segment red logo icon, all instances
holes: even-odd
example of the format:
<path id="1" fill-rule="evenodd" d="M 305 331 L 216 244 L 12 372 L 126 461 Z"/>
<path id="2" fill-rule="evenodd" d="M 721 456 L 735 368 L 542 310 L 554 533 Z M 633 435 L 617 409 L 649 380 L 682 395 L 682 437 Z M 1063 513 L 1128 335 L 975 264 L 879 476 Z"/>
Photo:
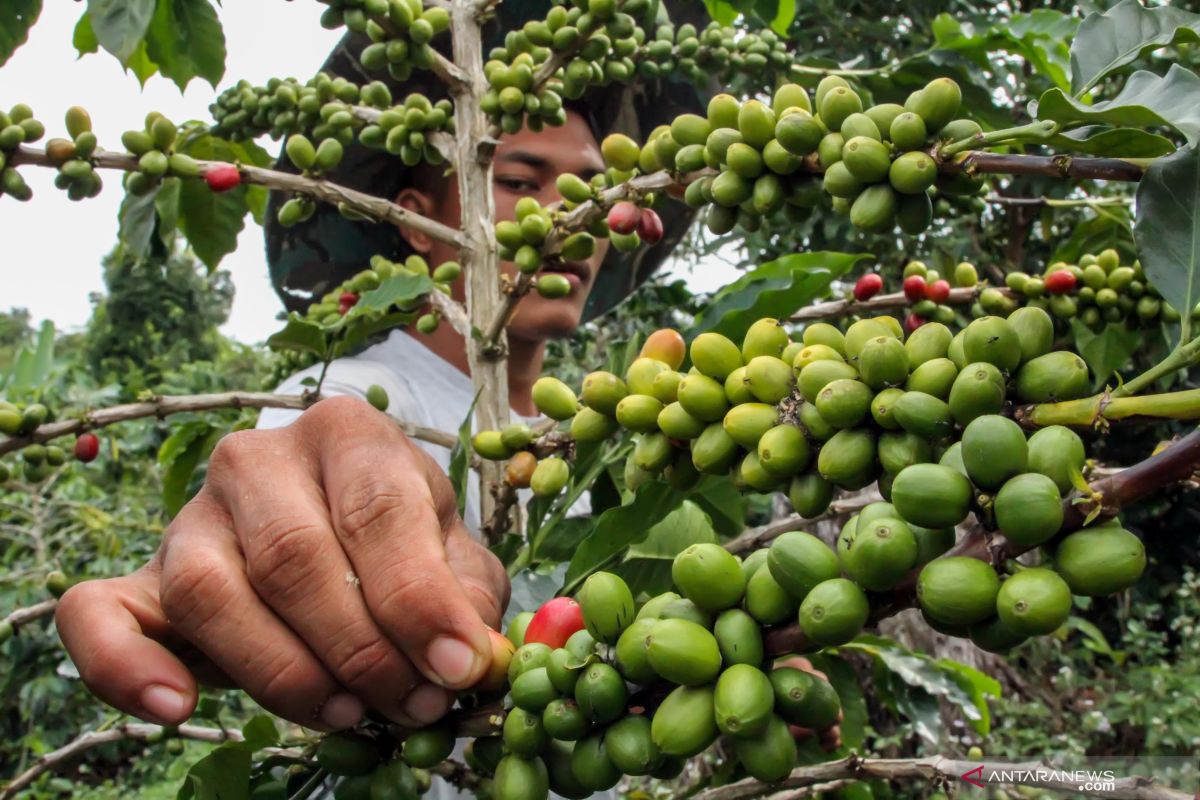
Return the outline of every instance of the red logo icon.
<path id="1" fill-rule="evenodd" d="M 971 776 L 976 775 L 981 779 L 983 776 L 984 765 L 982 764 L 964 774 L 960 777 L 965 781 L 979 788 L 986 788 L 984 784 L 972 778 Z"/>

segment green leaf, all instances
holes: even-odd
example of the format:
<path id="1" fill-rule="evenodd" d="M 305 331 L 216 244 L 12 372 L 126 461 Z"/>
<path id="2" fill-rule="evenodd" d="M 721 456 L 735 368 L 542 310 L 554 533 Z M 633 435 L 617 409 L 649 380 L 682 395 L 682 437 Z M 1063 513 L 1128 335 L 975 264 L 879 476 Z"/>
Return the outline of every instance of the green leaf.
<path id="1" fill-rule="evenodd" d="M 854 750 L 862 746 L 864 741 L 869 717 L 866 700 L 858 677 L 852 665 L 842 658 L 826 653 L 819 653 L 806 656 L 815 668 L 825 674 L 836 691 L 842 704 L 843 716 L 840 726 L 842 749 Z"/>
<path id="2" fill-rule="evenodd" d="M 1071 45 L 1072 92 L 1079 98 L 1113 72 L 1154 50 L 1174 44 L 1200 41 L 1200 16 L 1167 6 L 1149 9 L 1136 0 L 1124 0 L 1103 13 L 1093 12 L 1083 20 Z"/>
<path id="3" fill-rule="evenodd" d="M 193 78 L 200 77 L 216 88 L 225 73 L 226 49 L 224 33 L 216 12 L 208 0 L 160 0 L 146 35 L 148 54 L 158 64 L 163 76 L 170 78 L 182 92 Z"/>
<path id="4" fill-rule="evenodd" d="M 716 533 L 721 539 L 728 539 L 738 535 L 746 528 L 746 497 L 734 484 L 730 477 L 707 475 L 690 491 L 689 500 L 697 505 L 707 514 Z"/>
<path id="5" fill-rule="evenodd" d="M 305 320 L 293 311 L 288 318 L 285 328 L 268 338 L 267 345 L 274 350 L 289 350 L 311 354 L 324 359 L 329 349 L 328 335 L 315 323 Z"/>
<path id="6" fill-rule="evenodd" d="M 403 307 L 433 290 L 433 282 L 428 276 L 404 272 L 400 272 L 384 280 L 379 287 L 362 295 L 358 304 L 361 308 L 382 311 L 398 305 Z"/>
<path id="7" fill-rule="evenodd" d="M 128 70 L 133 72 L 140 85 L 144 88 L 148 80 L 158 72 L 158 66 L 148 55 L 145 42 L 141 41 L 125 66 Z"/>
<path id="8" fill-rule="evenodd" d="M 713 20 L 723 25 L 728 25 L 735 21 L 741 14 L 735 7 L 725 0 L 704 0 L 704 5 L 710 16 Z"/>
<path id="9" fill-rule="evenodd" d="M 79 56 L 97 53 L 99 49 L 99 43 L 91 22 L 90 14 L 86 10 L 78 21 L 73 32 L 72 42 Z"/>
<path id="10" fill-rule="evenodd" d="M 630 503 L 604 512 L 597 521 L 595 530 L 580 545 L 568 567 L 563 593 L 571 594 L 588 575 L 602 568 L 618 557 L 627 547 L 644 539 L 655 524 L 664 518 L 681 503 L 683 496 L 666 482 L 651 482 L 641 487 Z"/>
<path id="11" fill-rule="evenodd" d="M 179 217 L 179 201 L 181 178 L 168 178 L 163 181 L 155 195 L 155 201 L 154 205 L 158 220 L 157 232 L 160 240 L 166 249 L 170 250 L 174 243 L 178 229 Z"/>
<path id="12" fill-rule="evenodd" d="M 45 384 L 53 366 L 55 348 L 56 326 L 51 320 L 45 320 L 40 327 L 37 338 L 33 364 L 33 381 L 37 384 Z"/>
<path id="13" fill-rule="evenodd" d="M 1153 285 L 1170 305 L 1186 316 L 1200 301 L 1200 157 L 1200 149 L 1192 147 L 1155 161 L 1147 171 L 1138 187 L 1136 197 L 1137 213 L 1134 234 L 1143 268 Z"/>
<path id="14" fill-rule="evenodd" d="M 959 21 L 952 15 L 944 12 L 937 15 L 931 23 L 931 30 L 938 45 L 946 44 L 963 36 L 963 28 Z"/>
<path id="15" fill-rule="evenodd" d="M 1136 330 L 1127 329 L 1123 323 L 1110 323 L 1099 333 L 1095 333 L 1078 319 L 1074 319 L 1071 324 L 1077 351 L 1087 364 L 1092 373 L 1094 388 L 1098 388 L 1107 383 L 1114 373 L 1124 366 L 1142 342 L 1142 333 Z"/>
<path id="16" fill-rule="evenodd" d="M 448 476 L 455 491 L 458 512 L 461 517 L 465 512 L 469 484 L 472 474 L 470 468 L 470 458 L 473 452 L 472 437 L 473 413 L 479 397 L 478 392 L 473 399 L 464 419 L 458 430 L 458 439 L 451 453 Z"/>
<path id="17" fill-rule="evenodd" d="M 223 258 L 236 249 L 238 236 L 244 227 L 244 219 L 248 210 L 245 198 L 245 187 L 240 187 L 232 191 L 220 194 L 212 192 L 202 181 L 181 181 L 179 201 L 179 227 L 183 231 L 195 253 L 210 270 L 215 270 Z"/>
<path id="18" fill-rule="evenodd" d="M 187 491 L 194 471 L 209 448 L 214 444 L 219 432 L 206 422 L 196 421 L 177 426 L 160 448 L 158 458 L 160 466 L 164 468 L 163 483 L 163 500 L 165 509 L 169 515 L 174 516 L 188 500 Z"/>
<path id="19" fill-rule="evenodd" d="M 770 20 L 769 27 L 778 34 L 785 37 L 796 15 L 796 0 L 778 0 L 778 6 L 774 18 Z"/>
<path id="20" fill-rule="evenodd" d="M 0 7 L 0 66 L 4 65 L 12 55 L 27 39 L 29 31 L 40 16 L 42 5 L 41 0 L 6 0 Z"/>
<path id="21" fill-rule="evenodd" d="M 980 715 L 978 720 L 972 720 L 968 715 L 968 722 L 977 733 L 986 736 L 990 731 L 990 712 L 987 702 L 987 697 L 1001 697 L 1001 686 L 996 680 L 974 668 L 949 659 L 938 659 L 936 663 L 942 669 L 967 693 Z"/>
<path id="22" fill-rule="evenodd" d="M 916 687 L 932 695 L 943 697 L 961 709 L 968 722 L 982 734 L 990 727 L 990 716 L 984 694 L 999 694 L 999 688 L 994 681 L 973 691 L 964 687 L 962 673 L 947 666 L 956 663 L 945 659 L 935 660 L 924 654 L 911 651 L 887 638 L 862 634 L 852 643 L 842 646 L 842 650 L 854 650 L 868 654 L 910 686 Z M 979 677 L 971 676 L 972 681 L 991 679 L 978 672 Z M 972 669 L 963 665 L 955 665 L 964 670 Z M 994 685 L 994 692 L 985 691 Z"/>
<path id="23" fill-rule="evenodd" d="M 1087 126 L 1054 136 L 1045 143 L 1056 150 L 1077 152 L 1090 155 L 1123 158 L 1153 158 L 1175 152 L 1175 144 L 1164 136 L 1136 128 L 1109 128 L 1098 126 Z"/>
<path id="24" fill-rule="evenodd" d="M 144 37 L 155 10 L 155 0 L 88 0 L 88 12 L 97 41 L 106 50 L 116 57 L 124 66 L 128 66 Z"/>
<path id="25" fill-rule="evenodd" d="M 1164 77 L 1145 71 L 1135 72 L 1116 96 L 1110 100 L 1089 105 L 1072 98 L 1060 89 L 1050 89 L 1042 95 L 1037 105 L 1036 114 L 1039 120 L 1053 120 L 1068 126 L 1087 123 L 1101 123 L 1122 127 L 1149 127 L 1163 125 L 1175 129 L 1193 145 L 1200 141 L 1200 76 L 1174 63 Z"/>
<path id="26" fill-rule="evenodd" d="M 715 331 L 739 343 L 752 323 L 762 317 L 785 318 L 798 309 L 826 293 L 832 281 L 844 274 L 868 255 L 830 252 L 816 252 L 790 255 L 768 263 L 746 274 L 716 294 L 685 335 L 689 341 L 701 332 Z"/>
<path id="27" fill-rule="evenodd" d="M 587 515 L 562 519 L 547 527 L 542 539 L 538 542 L 537 557 L 541 562 L 569 562 L 582 540 L 593 532 L 597 517 Z"/>
<path id="28" fill-rule="evenodd" d="M 217 747 L 190 768 L 177 794 L 177 800 L 250 800 L 250 769 L 253 750 L 244 743 L 229 742 Z"/>
<path id="29" fill-rule="evenodd" d="M 244 738 L 244 745 L 248 748 L 255 751 L 263 748 L 279 744 L 279 735 L 273 716 L 261 714 L 254 717 L 243 726 L 242 731 Z"/>
<path id="30" fill-rule="evenodd" d="M 636 597 L 640 592 L 652 596 L 671 590 L 671 567 L 675 557 L 690 545 L 700 543 L 717 543 L 717 538 L 712 523 L 707 514 L 697 505 L 689 500 L 685 500 L 680 507 L 674 510 L 650 529 L 644 540 L 629 547 L 623 563 L 615 571 L 626 580 Z"/>
<path id="31" fill-rule="evenodd" d="M 131 255 L 137 258 L 145 258 L 149 253 L 149 248 L 156 224 L 156 207 L 157 199 L 161 186 L 146 194 L 141 196 L 126 193 L 119 210 L 119 238 Z"/>

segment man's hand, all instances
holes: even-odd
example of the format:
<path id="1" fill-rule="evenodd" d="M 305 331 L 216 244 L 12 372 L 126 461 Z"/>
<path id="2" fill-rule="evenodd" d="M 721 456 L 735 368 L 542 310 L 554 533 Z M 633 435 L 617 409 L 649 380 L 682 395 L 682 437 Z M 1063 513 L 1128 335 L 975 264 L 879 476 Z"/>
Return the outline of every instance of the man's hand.
<path id="1" fill-rule="evenodd" d="M 357 723 L 368 707 L 401 724 L 424 725 L 445 714 L 453 700 L 453 691 L 471 686 L 485 674 L 491 659 L 488 627 L 498 627 L 510 588 L 504 570 L 490 551 L 473 541 L 457 513 L 453 488 L 433 459 L 408 441 L 392 421 L 359 399 L 335 398 L 317 403 L 288 428 L 237 432 L 223 439 L 212 454 L 204 487 L 172 522 L 153 561 L 130 576 L 79 584 L 63 595 L 56 616 L 59 632 L 86 685 L 101 699 L 135 716 L 165 724 L 181 724 L 196 707 L 197 680 L 232 683 L 279 716 L 318 729 L 344 728 Z"/>

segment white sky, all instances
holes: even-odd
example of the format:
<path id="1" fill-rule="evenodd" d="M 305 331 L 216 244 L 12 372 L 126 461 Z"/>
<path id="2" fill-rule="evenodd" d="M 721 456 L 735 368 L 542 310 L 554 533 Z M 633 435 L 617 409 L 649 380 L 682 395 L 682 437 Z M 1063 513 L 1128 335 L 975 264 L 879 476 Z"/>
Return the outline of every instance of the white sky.
<path id="1" fill-rule="evenodd" d="M 6 287 L 0 298 L 0 308 L 27 307 L 35 320 L 52 319 L 62 330 L 81 327 L 91 314 L 89 294 L 102 289 L 99 261 L 116 242 L 117 213 L 122 193 L 115 176 L 105 175 L 106 188 L 97 199 L 74 204 L 52 185 L 54 171 L 26 167 L 22 173 L 36 194 L 32 201 L 22 205 L 6 197 L 0 200 L 0 235 L 3 239 Z M 177 122 L 192 119 L 210 120 L 207 109 L 217 93 L 206 83 L 196 79 L 182 96 L 174 84 L 157 75 L 142 90 L 133 74 L 124 74 L 118 62 L 104 51 L 78 59 L 70 42 L 74 26 L 85 7 L 84 3 L 48 2 L 28 40 L 0 71 L 0 104 L 6 109 L 17 102 L 29 103 L 48 128 L 47 138 L 64 135 L 63 112 L 76 103 L 89 109 L 102 147 L 117 148 L 121 132 L 139 125 L 147 111 L 158 110 Z M 224 87 L 244 78 L 258 85 L 275 75 L 308 79 L 318 68 L 339 37 L 316 22 L 324 6 L 312 1 L 255 0 L 227 3 L 220 10 L 229 52 Z M 237 291 L 230 320 L 222 331 L 245 342 L 260 342 L 279 327 L 275 317 L 280 307 L 267 276 L 260 229 L 248 218 L 236 252 L 226 257 L 221 266 L 231 272 Z M 736 278 L 738 272 L 723 264 L 710 264 L 689 278 L 692 291 L 709 291 Z"/>

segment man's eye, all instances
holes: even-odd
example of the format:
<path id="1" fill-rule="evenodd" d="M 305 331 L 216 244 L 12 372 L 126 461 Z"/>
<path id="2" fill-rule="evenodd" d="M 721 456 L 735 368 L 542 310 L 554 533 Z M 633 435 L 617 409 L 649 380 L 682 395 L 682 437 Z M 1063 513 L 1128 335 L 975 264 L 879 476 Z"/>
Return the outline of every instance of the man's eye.
<path id="1" fill-rule="evenodd" d="M 495 182 L 507 190 L 516 193 L 529 194 L 533 194 L 537 192 L 539 188 L 538 184 L 530 180 L 526 179 L 511 177 L 496 177 Z"/>

